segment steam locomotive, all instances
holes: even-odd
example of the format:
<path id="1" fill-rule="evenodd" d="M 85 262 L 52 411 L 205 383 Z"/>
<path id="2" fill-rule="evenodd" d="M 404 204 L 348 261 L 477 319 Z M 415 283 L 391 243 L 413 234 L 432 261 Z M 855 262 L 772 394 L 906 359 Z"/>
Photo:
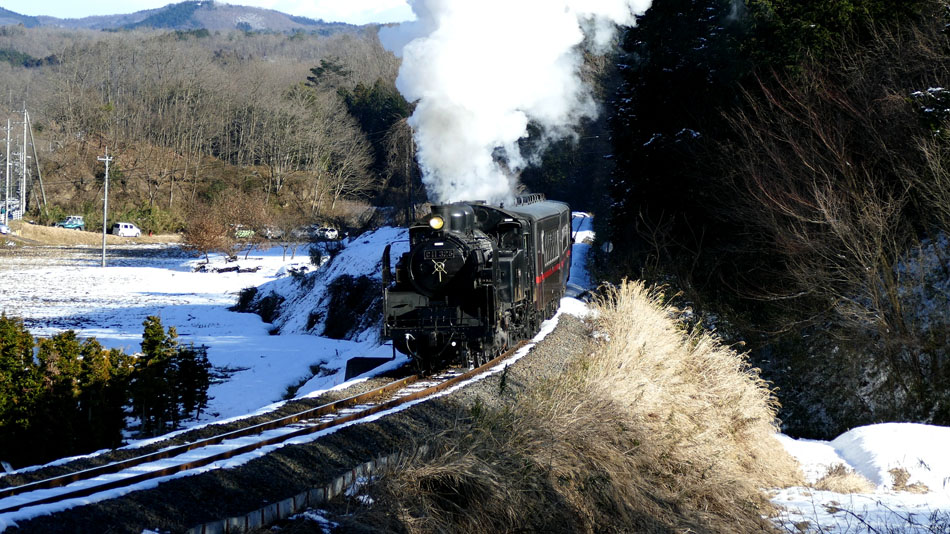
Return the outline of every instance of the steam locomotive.
<path id="1" fill-rule="evenodd" d="M 409 229 L 410 249 L 398 259 L 393 277 L 390 264 L 390 245 L 384 249 L 382 262 L 384 293 L 383 338 L 392 340 L 395 349 L 411 357 L 424 372 L 452 363 L 474 366 L 488 361 L 519 341 L 534 336 L 543 320 L 553 316 L 564 293 L 570 273 L 571 237 L 571 213 L 567 204 L 543 199 L 542 194 L 518 197 L 514 207 L 494 206 L 479 202 L 462 202 L 433 206 L 424 224 L 415 225 Z"/>

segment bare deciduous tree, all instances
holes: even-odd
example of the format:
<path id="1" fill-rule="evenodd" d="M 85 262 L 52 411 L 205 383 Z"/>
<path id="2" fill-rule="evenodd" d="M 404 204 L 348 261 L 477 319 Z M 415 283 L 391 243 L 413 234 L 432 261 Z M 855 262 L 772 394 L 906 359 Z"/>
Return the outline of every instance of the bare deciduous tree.
<path id="1" fill-rule="evenodd" d="M 723 147 L 723 163 L 733 184 L 729 214 L 747 230 L 747 246 L 772 259 L 764 262 L 747 296 L 769 301 L 774 309 L 782 309 L 786 324 L 774 326 L 798 332 L 807 324 L 820 326 L 823 332 L 837 335 L 837 343 L 853 358 L 858 374 L 879 372 L 883 378 L 874 384 L 878 416 L 897 413 L 916 418 L 947 410 L 947 365 L 934 363 L 948 358 L 948 345 L 934 346 L 934 336 L 945 338 L 950 325 L 921 319 L 917 293 L 929 290 L 918 285 L 928 274 L 911 271 L 921 239 L 934 229 L 929 213 L 934 211 L 946 232 L 950 182 L 946 170 L 947 141 L 921 128 L 920 114 L 908 100 L 915 82 L 934 88 L 950 63 L 936 51 L 948 43 L 935 25 L 930 34 L 909 35 L 883 32 L 867 49 L 842 48 L 836 61 L 807 69 L 796 78 L 761 83 L 755 94 L 747 93 L 745 110 L 730 117 L 736 141 Z"/>

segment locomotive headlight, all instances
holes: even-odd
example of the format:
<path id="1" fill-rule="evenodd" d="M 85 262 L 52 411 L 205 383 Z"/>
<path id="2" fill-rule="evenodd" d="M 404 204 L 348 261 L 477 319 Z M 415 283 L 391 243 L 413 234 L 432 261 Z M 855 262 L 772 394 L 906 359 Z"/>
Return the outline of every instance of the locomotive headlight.
<path id="1" fill-rule="evenodd" d="M 444 221 L 442 217 L 438 216 L 434 216 L 429 219 L 429 224 L 432 229 L 437 230 L 441 230 L 444 225 Z"/>

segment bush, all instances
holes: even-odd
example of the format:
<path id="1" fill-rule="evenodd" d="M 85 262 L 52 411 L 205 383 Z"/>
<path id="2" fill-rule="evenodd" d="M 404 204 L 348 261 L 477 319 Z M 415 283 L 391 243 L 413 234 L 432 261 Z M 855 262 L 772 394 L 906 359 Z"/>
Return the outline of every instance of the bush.
<path id="1" fill-rule="evenodd" d="M 826 473 L 814 483 L 813 487 L 818 490 L 835 492 L 844 494 L 859 493 L 872 493 L 877 487 L 863 476 L 842 464 L 836 464 L 833 466 L 829 467 Z"/>
<path id="2" fill-rule="evenodd" d="M 237 303 L 233 307 L 229 308 L 233 311 L 244 313 L 253 313 L 254 311 L 253 305 L 254 300 L 258 293 L 258 288 L 254 286 L 250 286 L 240 290 Z"/>
<path id="3" fill-rule="evenodd" d="M 233 240 L 228 234 L 228 227 L 217 214 L 204 210 L 196 210 L 189 218 L 184 231 L 183 238 L 186 247 L 204 255 L 207 261 L 211 252 L 221 252 L 227 254 L 232 254 Z"/>
<path id="4" fill-rule="evenodd" d="M 315 245 L 310 245 L 309 251 L 310 263 L 315 266 L 319 267 L 321 264 L 323 256 L 323 252 L 319 246 Z"/>
<path id="5" fill-rule="evenodd" d="M 335 339 L 348 339 L 370 327 L 373 321 L 377 321 L 381 313 L 380 309 L 382 289 L 380 282 L 372 277 L 364 276 L 354 277 L 350 275 L 342 275 L 333 280 L 327 287 L 327 292 L 329 299 L 323 336 Z"/>

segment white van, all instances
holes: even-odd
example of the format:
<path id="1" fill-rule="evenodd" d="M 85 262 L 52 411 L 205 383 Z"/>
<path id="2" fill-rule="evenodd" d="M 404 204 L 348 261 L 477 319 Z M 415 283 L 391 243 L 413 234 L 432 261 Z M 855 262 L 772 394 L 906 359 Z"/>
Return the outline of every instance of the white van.
<path id="1" fill-rule="evenodd" d="M 137 237 L 141 236 L 141 231 L 135 224 L 124 222 L 118 222 L 113 225 L 111 233 L 123 237 Z"/>

